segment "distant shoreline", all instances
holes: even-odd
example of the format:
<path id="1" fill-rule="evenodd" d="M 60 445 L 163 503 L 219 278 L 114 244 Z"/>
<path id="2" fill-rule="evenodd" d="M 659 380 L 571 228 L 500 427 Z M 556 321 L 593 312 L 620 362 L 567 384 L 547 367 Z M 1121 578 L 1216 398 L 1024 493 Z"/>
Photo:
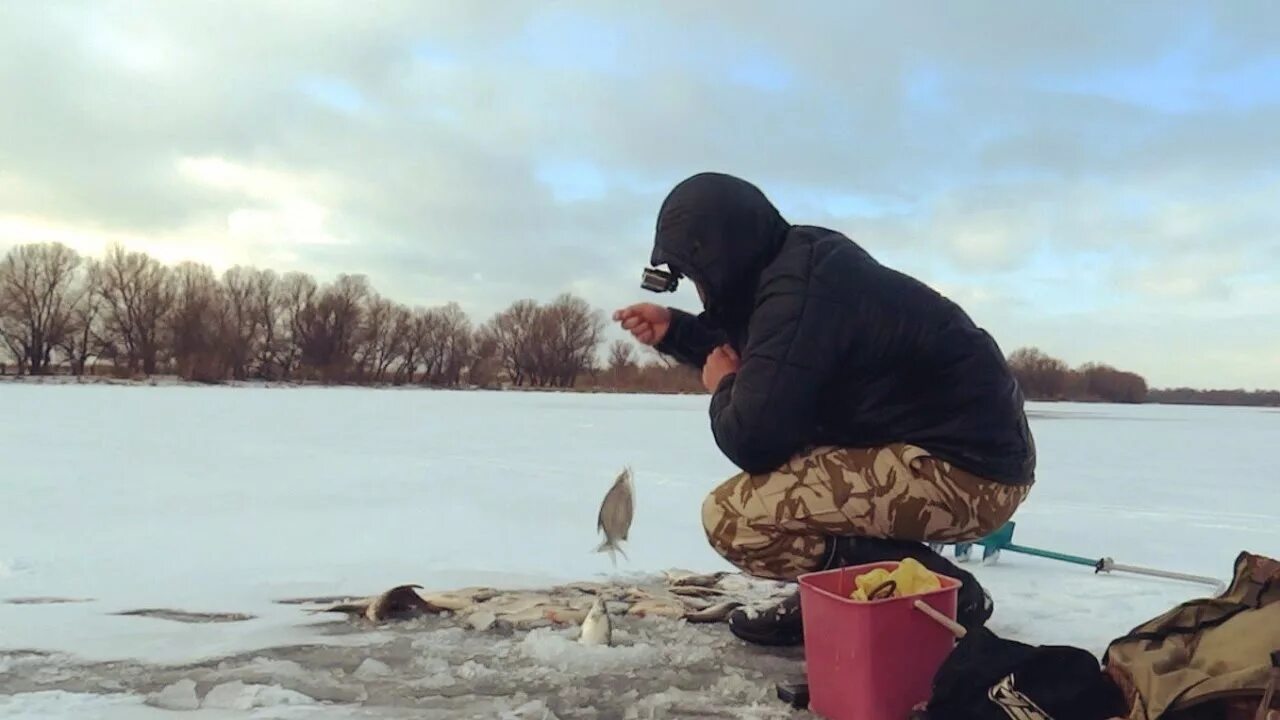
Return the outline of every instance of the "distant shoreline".
<path id="1" fill-rule="evenodd" d="M 499 386 L 458 385 L 444 386 L 419 383 L 327 382 L 303 380 L 221 380 L 204 382 L 184 379 L 175 375 L 156 375 L 146 379 L 120 378 L 102 375 L 77 376 L 61 374 L 57 375 L 0 375 L 0 384 L 54 386 L 87 385 L 104 385 L 126 387 L 196 387 L 219 388 L 314 389 L 330 388 L 420 391 L 442 391 L 465 392 L 471 391 L 560 394 L 622 394 L 645 395 L 703 395 L 707 393 L 676 390 L 646 389 L 629 389 L 588 385 L 568 388 L 503 385 Z"/>
<path id="2" fill-rule="evenodd" d="M 341 383 L 299 380 L 226 380 L 207 382 L 186 380 L 174 375 L 157 375 L 146 379 L 113 377 L 104 375 L 11 375 L 0 375 L 0 384 L 55 386 L 80 385 L 105 385 L 127 387 L 180 387 L 298 389 L 333 388 L 395 390 L 428 390 L 461 392 L 472 391 L 563 394 L 598 394 L 663 396 L 672 395 L 706 395 L 706 393 L 680 390 L 630 389 L 587 384 L 569 388 L 517 386 L 476 386 L 472 385 L 440 386 L 417 383 Z M 1149 399 L 1139 403 L 1128 403 L 1099 400 L 1063 398 L 1027 398 L 1031 402 L 1051 404 L 1070 403 L 1097 405 L 1231 407 L 1280 410 L 1280 403 L 1267 404 L 1188 399 Z M 1206 394 L 1238 391 L 1192 391 Z M 1169 392 L 1157 390 L 1153 393 Z"/>

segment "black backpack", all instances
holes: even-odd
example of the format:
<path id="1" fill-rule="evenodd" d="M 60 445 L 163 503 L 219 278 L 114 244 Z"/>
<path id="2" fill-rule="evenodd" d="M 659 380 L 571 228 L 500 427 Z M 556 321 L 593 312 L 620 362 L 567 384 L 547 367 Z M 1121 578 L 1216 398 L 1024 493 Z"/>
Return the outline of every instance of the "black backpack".
<path id="1" fill-rule="evenodd" d="M 926 707 L 913 715 L 913 720 L 1105 720 L 1126 715 L 1128 708 L 1123 694 L 1104 672 L 1098 659 L 1083 649 L 1067 646 L 1035 646 L 1000 638 L 986 628 L 978 628 L 966 634 L 935 675 L 932 696 Z"/>

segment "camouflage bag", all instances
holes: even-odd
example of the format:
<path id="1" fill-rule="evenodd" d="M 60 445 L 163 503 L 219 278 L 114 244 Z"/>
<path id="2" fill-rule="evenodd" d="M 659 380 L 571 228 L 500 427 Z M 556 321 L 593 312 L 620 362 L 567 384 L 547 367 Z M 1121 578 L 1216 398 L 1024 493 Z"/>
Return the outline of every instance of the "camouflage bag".
<path id="1" fill-rule="evenodd" d="M 1268 720 L 1279 713 L 1268 714 L 1268 708 L 1280 707 L 1280 666 L 1280 562 L 1267 557 L 1244 552 L 1238 555 L 1230 585 L 1220 596 L 1188 601 L 1144 623 L 1111 643 L 1104 658 L 1105 671 L 1126 696 L 1129 707 L 1128 720 Z"/>

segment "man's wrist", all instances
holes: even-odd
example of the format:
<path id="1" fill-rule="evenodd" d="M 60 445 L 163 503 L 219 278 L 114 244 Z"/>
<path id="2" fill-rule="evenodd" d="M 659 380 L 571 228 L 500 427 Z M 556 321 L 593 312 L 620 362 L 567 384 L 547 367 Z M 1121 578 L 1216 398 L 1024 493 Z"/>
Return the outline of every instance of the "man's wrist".
<path id="1" fill-rule="evenodd" d="M 675 308 L 667 307 L 669 315 L 667 328 L 662 337 L 658 341 L 654 343 L 653 348 L 659 352 L 668 355 L 675 355 L 672 351 L 672 346 L 675 336 L 678 332 L 679 324 L 683 321 L 681 315 L 688 315 L 682 311 Z"/>
<path id="2" fill-rule="evenodd" d="M 730 388 L 736 376 L 737 372 L 736 370 L 727 373 L 721 377 L 717 383 L 713 393 L 718 394 L 722 392 L 727 392 Z"/>

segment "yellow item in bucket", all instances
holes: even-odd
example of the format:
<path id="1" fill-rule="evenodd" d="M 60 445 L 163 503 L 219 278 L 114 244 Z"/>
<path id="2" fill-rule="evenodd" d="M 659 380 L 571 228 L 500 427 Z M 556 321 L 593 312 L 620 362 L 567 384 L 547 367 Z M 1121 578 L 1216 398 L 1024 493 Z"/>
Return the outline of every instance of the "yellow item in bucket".
<path id="1" fill-rule="evenodd" d="M 850 597 L 854 600 L 864 602 L 919 594 L 941 588 L 941 582 L 936 575 L 913 558 L 905 558 L 893 572 L 889 572 L 882 568 L 877 568 L 855 578 L 855 588 Z"/>

